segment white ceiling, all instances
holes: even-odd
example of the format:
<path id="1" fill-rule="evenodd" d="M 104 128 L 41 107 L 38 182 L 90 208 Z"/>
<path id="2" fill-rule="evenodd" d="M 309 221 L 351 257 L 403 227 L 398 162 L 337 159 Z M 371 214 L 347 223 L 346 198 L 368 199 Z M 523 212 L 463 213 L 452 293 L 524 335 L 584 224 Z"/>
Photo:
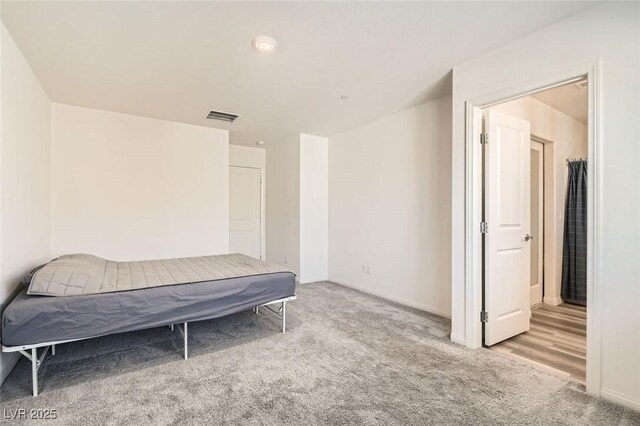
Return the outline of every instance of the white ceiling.
<path id="1" fill-rule="evenodd" d="M 252 145 L 260 138 L 268 145 L 287 135 L 300 132 L 330 136 L 450 92 L 452 67 L 594 5 L 586 2 L 454 2 L 450 3 L 348 2 L 83 2 L 3 2 L 2 19 L 53 101 L 124 113 L 230 129 L 232 143 Z M 264 33 L 278 40 L 277 51 L 271 55 L 260 55 L 250 46 L 253 37 Z M 202 119 L 210 108 L 242 114 L 234 124 L 227 125 Z M 349 100 L 339 99 L 345 93 Z"/>
<path id="2" fill-rule="evenodd" d="M 580 88 L 574 83 L 548 90 L 532 95 L 533 97 L 559 111 L 564 113 L 581 122 L 587 125 L 588 115 L 588 90 L 586 87 Z"/>

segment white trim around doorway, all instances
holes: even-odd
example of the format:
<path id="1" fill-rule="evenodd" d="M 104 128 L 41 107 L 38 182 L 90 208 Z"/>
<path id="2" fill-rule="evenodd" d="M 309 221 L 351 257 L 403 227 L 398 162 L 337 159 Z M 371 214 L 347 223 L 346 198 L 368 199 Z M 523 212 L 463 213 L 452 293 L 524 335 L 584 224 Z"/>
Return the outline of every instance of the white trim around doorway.
<path id="1" fill-rule="evenodd" d="M 466 101 L 465 138 L 466 159 L 465 164 L 465 313 L 465 345 L 470 348 L 482 348 L 482 324 L 480 320 L 480 314 L 482 306 L 482 242 L 479 227 L 482 216 L 482 173 L 480 137 L 482 121 L 482 109 L 501 103 L 586 78 L 588 82 L 588 151 L 589 155 L 588 170 L 589 195 L 587 209 L 588 222 L 587 283 L 588 300 L 587 305 L 587 360 L 586 383 L 587 393 L 599 396 L 601 392 L 601 380 L 602 310 L 599 301 L 598 283 L 602 282 L 599 272 L 601 268 L 599 263 L 602 258 L 601 236 L 602 232 L 602 108 L 601 101 L 602 97 L 601 60 L 591 63 L 556 72 L 549 75 Z"/>
<path id="2" fill-rule="evenodd" d="M 536 271 L 535 277 L 538 277 L 539 293 L 539 301 L 537 297 L 538 291 L 536 291 L 536 302 L 531 302 L 534 296 L 530 289 L 530 307 L 541 305 L 543 302 L 546 284 L 548 288 L 548 280 L 545 280 L 544 271 L 550 268 L 545 268 L 545 246 L 548 242 L 548 234 L 547 229 L 548 221 L 545 217 L 547 204 L 547 200 L 549 195 L 545 187 L 545 173 L 549 168 L 548 161 L 545 161 L 545 144 L 532 134 L 531 137 L 531 151 L 533 160 L 533 150 L 538 153 L 537 179 L 534 184 L 537 188 L 537 215 L 535 216 L 537 219 L 536 228 L 538 232 L 534 232 L 533 208 L 532 207 L 531 233 L 535 239 L 531 241 L 538 244 L 536 245 L 532 244 L 532 256 L 534 246 L 537 247 L 536 262 L 531 264 L 532 274 L 535 267 Z M 534 168 L 532 162 L 531 167 L 531 173 L 533 177 Z M 531 187 L 533 193 L 533 180 L 532 178 Z"/>

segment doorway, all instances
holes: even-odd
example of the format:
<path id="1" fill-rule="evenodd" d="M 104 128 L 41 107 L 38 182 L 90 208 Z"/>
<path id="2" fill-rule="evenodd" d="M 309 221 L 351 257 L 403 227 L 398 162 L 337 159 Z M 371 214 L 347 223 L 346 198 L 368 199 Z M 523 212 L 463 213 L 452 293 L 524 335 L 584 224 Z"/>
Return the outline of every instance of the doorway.
<path id="1" fill-rule="evenodd" d="M 544 289 L 544 199 L 545 194 L 544 189 L 544 146 L 542 142 L 532 138 L 530 148 L 530 185 L 531 203 L 530 207 L 531 213 L 531 234 L 534 238 L 531 242 L 531 266 L 530 289 L 530 305 L 532 308 L 538 306 L 543 303 Z"/>
<path id="2" fill-rule="evenodd" d="M 586 200 L 586 172 L 588 152 L 587 94 L 585 81 L 578 81 L 483 109 L 483 135 L 482 238 L 483 258 L 482 271 L 484 282 L 482 296 L 483 345 L 555 371 L 581 383 L 586 382 L 586 300 L 575 300 L 574 294 L 586 294 L 586 233 L 581 234 L 585 217 L 579 212 L 586 211 L 586 205 L 574 206 Z M 576 167 L 585 171 L 581 195 L 576 198 L 573 181 Z M 561 104 L 551 105 L 549 99 L 556 101 L 560 98 L 583 105 L 584 111 Z M 576 282 L 583 286 L 577 292 L 572 289 L 571 298 L 565 290 L 568 285 L 575 286 Z M 533 136 L 534 132 L 543 132 L 546 140 Z"/>

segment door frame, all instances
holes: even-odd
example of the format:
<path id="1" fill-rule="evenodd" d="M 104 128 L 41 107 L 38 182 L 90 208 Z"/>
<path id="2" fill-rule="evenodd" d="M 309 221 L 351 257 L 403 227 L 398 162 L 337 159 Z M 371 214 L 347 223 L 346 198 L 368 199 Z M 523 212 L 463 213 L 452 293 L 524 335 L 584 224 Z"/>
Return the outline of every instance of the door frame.
<path id="1" fill-rule="evenodd" d="M 530 149 L 531 151 L 535 150 L 539 152 L 542 169 L 539 178 L 538 187 L 539 195 L 538 205 L 539 223 L 541 231 L 534 237 L 539 239 L 539 254 L 538 264 L 535 266 L 538 271 L 538 275 L 541 287 L 541 300 L 535 304 L 537 305 L 544 302 L 545 284 L 545 259 L 546 229 L 545 210 L 547 198 L 545 179 L 545 174 L 547 163 L 545 160 L 545 143 L 541 141 L 532 134 L 531 135 L 531 145 Z M 539 145 L 540 149 L 533 148 L 535 144 Z M 530 299 L 530 307 L 533 306 Z"/>
<path id="2" fill-rule="evenodd" d="M 542 249 L 543 253 L 543 303 L 556 306 L 562 303 L 559 287 L 560 283 L 557 279 L 556 273 L 559 266 L 556 264 L 558 247 L 556 245 L 558 234 L 563 234 L 563 229 L 558 228 L 557 213 L 564 205 L 559 206 L 556 202 L 556 179 L 557 179 L 555 167 L 556 163 L 555 142 L 538 136 L 532 132 L 532 141 L 540 142 L 543 146 L 544 178 L 544 195 L 543 199 L 544 205 L 544 212 L 543 216 L 544 228 L 543 236 L 544 244 Z"/>
<path id="3" fill-rule="evenodd" d="M 262 260 L 266 259 L 266 254 L 265 249 L 266 247 L 265 234 L 265 169 L 262 167 L 258 167 L 242 165 L 235 164 L 229 163 L 229 171 L 233 167 L 239 168 L 252 169 L 260 170 L 260 217 L 260 259 Z"/>
<path id="4" fill-rule="evenodd" d="M 465 106 L 465 267 L 464 275 L 465 287 L 465 345 L 470 348 L 482 348 L 482 323 L 480 319 L 482 308 L 482 240 L 479 225 L 482 219 L 482 151 L 480 141 L 482 125 L 482 109 L 498 104 L 587 78 L 588 84 L 588 175 L 589 195 L 587 205 L 588 224 L 587 277 L 587 350 L 586 383 L 587 393 L 599 396 L 601 391 L 602 305 L 599 301 L 598 283 L 602 281 L 600 259 L 602 259 L 602 161 L 601 157 L 602 141 L 602 68 L 601 59 L 593 62 L 563 70 L 466 101 Z"/>

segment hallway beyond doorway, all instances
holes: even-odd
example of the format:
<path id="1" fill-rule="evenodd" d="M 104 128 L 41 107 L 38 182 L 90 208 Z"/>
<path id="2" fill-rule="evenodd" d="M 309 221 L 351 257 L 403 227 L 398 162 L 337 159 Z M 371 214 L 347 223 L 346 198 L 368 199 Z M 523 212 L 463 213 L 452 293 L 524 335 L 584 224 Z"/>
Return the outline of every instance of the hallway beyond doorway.
<path id="1" fill-rule="evenodd" d="M 586 363 L 586 307 L 564 303 L 558 306 L 544 304 L 532 310 L 531 326 L 530 330 L 506 340 L 489 348 L 493 350 L 508 354 L 538 365 L 542 365 L 583 384 L 585 383 Z"/>

